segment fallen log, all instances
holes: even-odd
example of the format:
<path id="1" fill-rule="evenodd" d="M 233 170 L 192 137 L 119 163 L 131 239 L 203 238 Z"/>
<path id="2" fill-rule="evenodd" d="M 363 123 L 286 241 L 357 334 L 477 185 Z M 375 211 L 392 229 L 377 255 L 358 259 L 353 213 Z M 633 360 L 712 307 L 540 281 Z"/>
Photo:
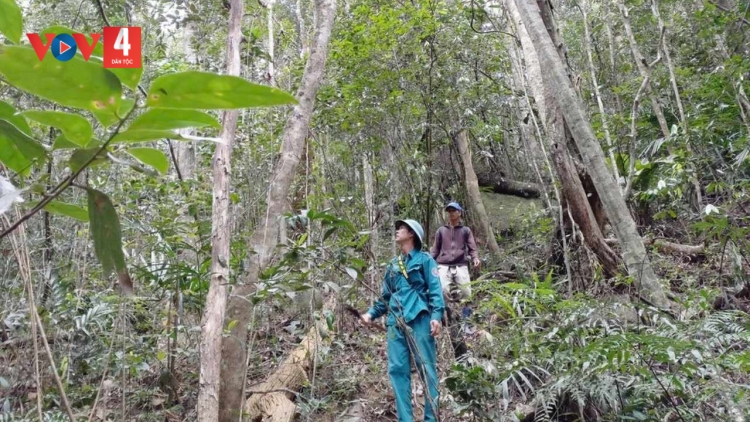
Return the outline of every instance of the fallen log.
<path id="1" fill-rule="evenodd" d="M 491 187 L 495 193 L 517 196 L 525 198 L 536 198 L 540 197 L 542 190 L 541 186 L 535 183 L 525 182 L 508 179 L 498 174 L 478 173 L 477 176 L 479 186 L 484 187 Z"/>
<path id="2" fill-rule="evenodd" d="M 652 245 L 664 252 L 681 255 L 696 256 L 705 254 L 705 249 L 704 245 L 688 245 L 670 242 L 662 239 L 644 238 L 644 245 L 648 246 Z M 619 239 L 607 238 L 606 243 L 610 245 L 615 245 L 619 244 Z"/>
<path id="3" fill-rule="evenodd" d="M 293 422 L 296 411 L 296 405 L 292 400 L 301 387 L 306 384 L 308 380 L 307 373 L 317 355 L 318 347 L 322 341 L 319 325 L 315 323 L 299 344 L 272 374 L 263 382 L 250 388 L 248 392 L 250 395 L 245 402 L 244 411 L 247 416 L 246 420 L 252 421 L 261 419 L 265 421 L 276 422 Z M 336 300 L 333 296 L 326 301 L 323 309 L 332 310 L 336 307 Z"/>

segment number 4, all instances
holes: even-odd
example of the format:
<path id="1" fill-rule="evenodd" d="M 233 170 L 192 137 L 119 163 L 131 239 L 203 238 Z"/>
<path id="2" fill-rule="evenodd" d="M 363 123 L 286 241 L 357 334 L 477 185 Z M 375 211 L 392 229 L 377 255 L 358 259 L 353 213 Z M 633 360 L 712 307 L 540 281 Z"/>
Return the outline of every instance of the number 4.
<path id="1" fill-rule="evenodd" d="M 123 50 L 123 56 L 128 56 L 128 53 L 131 48 L 131 46 L 128 41 L 128 32 L 129 32 L 127 27 L 122 27 L 118 34 L 114 46 L 114 50 Z"/>

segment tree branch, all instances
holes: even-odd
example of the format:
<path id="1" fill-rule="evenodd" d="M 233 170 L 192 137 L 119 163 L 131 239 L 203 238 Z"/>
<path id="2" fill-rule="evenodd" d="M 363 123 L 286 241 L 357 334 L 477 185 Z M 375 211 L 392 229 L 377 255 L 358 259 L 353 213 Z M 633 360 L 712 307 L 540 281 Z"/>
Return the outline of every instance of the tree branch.
<path id="1" fill-rule="evenodd" d="M 96 5 L 98 8 L 101 17 L 104 21 L 107 26 L 111 26 L 106 16 L 101 0 L 94 0 Z"/>
<path id="2" fill-rule="evenodd" d="M 113 139 L 119 132 L 124 123 L 128 119 L 135 109 L 134 107 L 121 119 L 115 129 L 104 143 L 78 170 L 73 172 L 50 191 L 43 194 L 44 198 L 28 212 L 12 224 L 0 234 L 0 240 L 11 233 L 25 221 L 33 216 L 61 194 L 77 178 L 109 145 Z"/>

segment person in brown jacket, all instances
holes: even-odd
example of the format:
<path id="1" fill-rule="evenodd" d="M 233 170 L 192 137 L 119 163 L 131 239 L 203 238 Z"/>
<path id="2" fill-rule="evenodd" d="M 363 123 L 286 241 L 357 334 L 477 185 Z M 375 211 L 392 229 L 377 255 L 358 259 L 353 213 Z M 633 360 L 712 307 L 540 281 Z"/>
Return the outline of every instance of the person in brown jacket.
<path id="1" fill-rule="evenodd" d="M 444 296 L 455 301 L 465 301 L 471 297 L 470 276 L 468 265 L 469 257 L 476 268 L 480 265 L 475 239 L 471 230 L 461 224 L 461 217 L 463 210 L 457 202 L 450 202 L 445 208 L 448 222 L 437 231 L 431 251 L 431 255 L 437 263 Z M 459 299 L 452 294 L 452 290 L 458 290 L 460 294 Z"/>

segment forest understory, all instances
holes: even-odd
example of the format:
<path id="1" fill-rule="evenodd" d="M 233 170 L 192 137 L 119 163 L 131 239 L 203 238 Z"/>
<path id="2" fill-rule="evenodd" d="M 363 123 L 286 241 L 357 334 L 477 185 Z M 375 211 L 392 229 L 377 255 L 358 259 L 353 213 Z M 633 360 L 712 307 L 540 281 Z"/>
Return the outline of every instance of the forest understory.
<path id="1" fill-rule="evenodd" d="M 0 0 L 0 421 L 397 422 L 383 324 L 363 325 L 361 315 L 379 297 L 388 263 L 397 253 L 394 222 L 410 217 L 423 224 L 425 252 L 448 217 L 443 208 L 453 200 L 464 205 L 463 221 L 477 239 L 481 266 L 470 265 L 472 300 L 448 303 L 451 315 L 437 340 L 440 422 L 708 421 L 744 422 L 750 420 L 750 69 L 750 0 L 379 0 L 224 0 L 157 2 L 122 0 Z M 143 65 L 130 68 L 104 67 L 109 52 L 136 48 Z M 412 365 L 414 420 L 423 420 L 424 386 Z M 117 40 L 95 35 L 117 26 Z M 59 43 L 76 44 L 66 59 Z"/>

